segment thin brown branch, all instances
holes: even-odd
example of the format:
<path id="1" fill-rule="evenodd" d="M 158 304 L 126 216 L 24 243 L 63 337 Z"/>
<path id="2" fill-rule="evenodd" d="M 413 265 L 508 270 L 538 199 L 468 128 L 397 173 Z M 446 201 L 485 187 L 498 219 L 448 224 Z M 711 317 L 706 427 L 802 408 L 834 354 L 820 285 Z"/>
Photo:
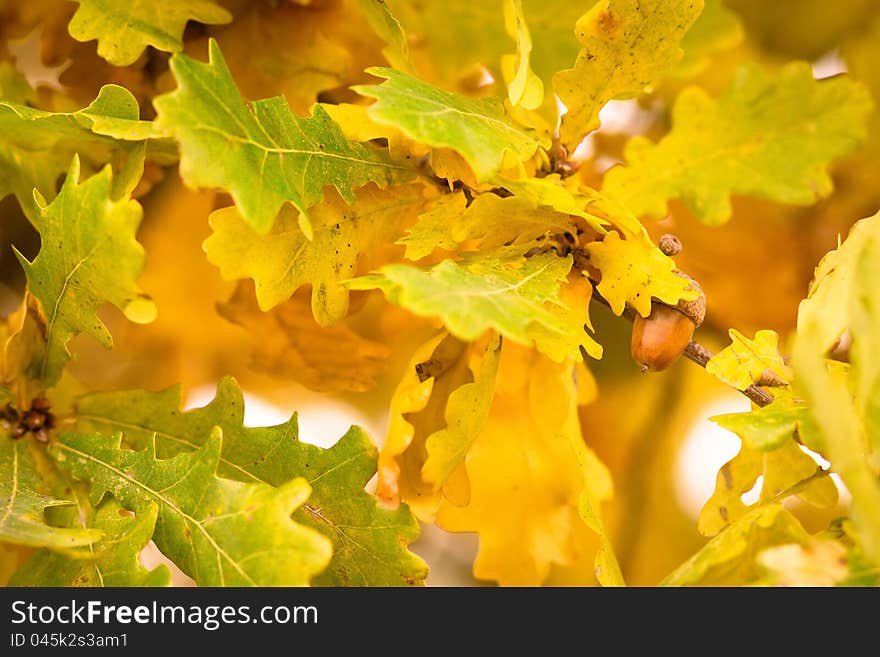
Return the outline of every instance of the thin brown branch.
<path id="1" fill-rule="evenodd" d="M 691 340 L 685 349 L 683 355 L 693 362 L 704 368 L 709 361 L 714 356 L 713 352 L 694 340 Z M 759 407 L 764 407 L 771 403 L 774 399 L 772 395 L 756 385 L 751 385 L 745 389 L 739 391 Z M 594 289 L 593 298 L 600 303 L 610 309 L 609 303 Z M 631 308 L 627 307 L 622 314 L 622 316 L 632 322 L 635 317 L 635 313 Z"/>

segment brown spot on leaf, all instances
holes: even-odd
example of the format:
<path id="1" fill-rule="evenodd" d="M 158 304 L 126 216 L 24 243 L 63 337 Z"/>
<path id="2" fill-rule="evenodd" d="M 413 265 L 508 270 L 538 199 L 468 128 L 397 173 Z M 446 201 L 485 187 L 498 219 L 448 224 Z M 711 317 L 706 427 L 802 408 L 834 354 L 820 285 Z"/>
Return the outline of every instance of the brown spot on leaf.
<path id="1" fill-rule="evenodd" d="M 730 470 L 729 463 L 722 466 L 720 471 L 726 488 L 731 489 L 733 485 L 732 476 Z"/>
<path id="2" fill-rule="evenodd" d="M 415 365 L 415 370 L 420 382 L 423 382 L 430 378 L 438 376 L 445 368 L 443 363 L 438 359 L 433 358 Z"/>
<path id="3" fill-rule="evenodd" d="M 608 37 L 613 38 L 617 36 L 621 29 L 622 25 L 618 17 L 611 11 L 607 9 L 599 12 L 596 18 L 596 23 L 599 33 Z"/>

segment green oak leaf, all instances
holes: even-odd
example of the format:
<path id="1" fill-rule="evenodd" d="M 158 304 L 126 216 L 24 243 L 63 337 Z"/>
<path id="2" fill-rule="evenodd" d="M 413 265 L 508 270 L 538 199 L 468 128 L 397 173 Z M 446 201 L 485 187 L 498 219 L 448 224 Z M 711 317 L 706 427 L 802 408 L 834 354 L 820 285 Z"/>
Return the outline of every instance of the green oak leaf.
<path id="1" fill-rule="evenodd" d="M 67 550 L 96 543 L 102 536 L 101 530 L 92 528 L 62 528 L 48 525 L 44 516 L 45 509 L 54 507 L 71 506 L 75 502 L 48 496 L 38 491 L 45 490 L 46 485 L 38 468 L 36 455 L 32 451 L 38 449 L 29 438 L 13 440 L 7 431 L 0 434 L 0 541 L 29 547 L 43 547 L 55 550 Z"/>
<path id="2" fill-rule="evenodd" d="M 328 568 L 312 582 L 327 585 L 409 585 L 421 583 L 426 574 L 426 567 L 419 558 L 407 550 L 406 545 L 418 536 L 418 525 L 405 505 L 393 510 L 384 509 L 363 487 L 376 471 L 377 450 L 363 431 L 355 426 L 328 450 L 299 441 L 296 417 L 284 424 L 271 427 L 247 428 L 243 427 L 244 399 L 234 379 L 226 378 L 219 382 L 215 399 L 205 407 L 180 412 L 180 387 L 173 387 L 160 392 L 132 391 L 88 394 L 76 402 L 78 430 L 100 432 L 107 435 L 122 431 L 126 442 L 139 448 L 152 442 L 154 434 L 157 454 L 165 458 L 199 449 L 205 442 L 213 426 L 221 427 L 224 438 L 217 471 L 220 476 L 247 482 L 263 482 L 278 487 L 297 477 L 302 477 L 311 484 L 312 494 L 292 515 L 299 524 L 314 528 L 333 543 L 333 556 Z"/>
<path id="3" fill-rule="evenodd" d="M 148 45 L 158 50 L 176 52 L 182 50 L 184 29 L 188 21 L 193 20 L 208 24 L 223 24 L 232 21 L 232 15 L 219 4 L 210 0 L 73 0 L 80 5 L 70 22 L 68 28 L 71 35 L 79 41 L 85 42 L 97 39 L 99 55 L 115 66 L 127 66 L 135 62 Z"/>
<path id="4" fill-rule="evenodd" d="M 773 504 L 757 508 L 744 515 L 707 543 L 704 547 L 661 582 L 660 586 L 721 586 L 740 585 L 757 582 L 763 575 L 763 568 L 756 558 L 761 551 L 771 547 L 792 543 L 805 544 L 810 537 L 796 517 L 779 505 Z"/>
<path id="5" fill-rule="evenodd" d="M 158 514 L 158 507 L 154 504 L 147 505 L 143 511 L 135 515 L 125 511 L 113 498 L 107 498 L 95 511 L 90 525 L 104 533 L 102 539 L 91 546 L 90 553 L 73 555 L 59 554 L 44 549 L 36 553 L 14 574 L 10 581 L 10 586 L 80 586 L 103 587 L 166 586 L 170 583 L 170 571 L 163 564 L 149 572 L 139 563 L 138 555 L 152 538 Z"/>
<path id="6" fill-rule="evenodd" d="M 767 369 L 785 383 L 791 380 L 791 371 L 780 354 L 778 348 L 778 334 L 773 330 L 760 330 L 756 332 L 754 339 L 750 339 L 735 329 L 730 329 L 729 333 L 732 343 L 710 359 L 706 365 L 706 371 L 726 383 L 740 390 L 744 390 L 751 385 L 759 382 Z"/>
<path id="7" fill-rule="evenodd" d="M 361 95 L 378 99 L 368 110 L 369 116 L 376 122 L 398 128 L 418 142 L 437 148 L 446 147 L 457 151 L 471 167 L 480 181 L 488 180 L 504 167 L 507 153 L 514 163 L 522 162 L 532 156 L 540 145 L 529 129 L 517 126 L 510 121 L 500 100 L 496 98 L 475 99 L 444 90 L 397 70 L 380 67 L 366 69 L 370 74 L 387 79 L 382 85 L 361 85 L 353 87 Z"/>
<path id="8" fill-rule="evenodd" d="M 261 309 L 266 311 L 287 300 L 300 286 L 310 284 L 313 316 L 320 325 L 328 326 L 347 315 L 350 292 L 340 283 L 356 274 L 359 261 L 370 259 L 381 245 L 394 240 L 402 231 L 402 225 L 416 214 L 426 201 L 423 186 L 412 184 L 381 191 L 370 185 L 359 190 L 354 204 L 350 207 L 337 195 L 328 193 L 328 199 L 311 210 L 311 240 L 303 233 L 297 212 L 289 206 L 284 208 L 268 233 L 261 235 L 244 219 L 236 207 L 223 208 L 211 214 L 209 221 L 214 232 L 203 244 L 208 260 L 219 268 L 223 279 L 253 278 L 255 282 L 257 300 Z"/>
<path id="9" fill-rule="evenodd" d="M 743 194 L 796 205 L 809 205 L 832 192 L 832 182 L 826 169 L 832 160 L 852 150 L 865 135 L 865 121 L 871 107 L 870 95 L 862 85 L 841 77 L 816 81 L 808 63 L 791 63 L 772 75 L 755 65 L 742 66 L 724 96 L 714 101 L 700 87 L 690 87 L 680 94 L 673 109 L 672 130 L 655 145 L 642 136 L 630 140 L 625 150 L 626 165 L 614 167 L 605 176 L 603 191 L 623 201 L 635 214 L 663 217 L 668 199 L 681 199 L 704 223 L 722 224 L 731 217 L 730 194 Z"/>
<path id="10" fill-rule="evenodd" d="M 749 449 L 757 451 L 771 451 L 781 447 L 791 439 L 798 439 L 807 444 L 815 444 L 816 429 L 804 404 L 795 402 L 789 395 L 784 397 L 778 394 L 771 404 L 747 413 L 734 413 L 715 416 L 709 419 L 722 427 L 738 435 Z"/>
<path id="11" fill-rule="evenodd" d="M 197 451 L 162 460 L 156 458 L 157 437 L 139 452 L 121 448 L 121 433 L 112 438 L 98 433 L 62 433 L 49 449 L 60 466 L 70 471 L 74 477 L 90 482 L 92 503 L 97 503 L 109 492 L 126 508 L 142 514 L 153 504 L 158 505 L 158 516 L 153 540 L 161 551 L 201 586 L 304 586 L 324 569 L 331 558 L 331 544 L 324 536 L 292 520 L 290 515 L 305 502 L 312 490 L 303 478 L 293 479 L 276 488 L 264 483 L 245 483 L 220 478 L 216 475 L 222 448 L 222 429 L 214 428 Z"/>
<path id="12" fill-rule="evenodd" d="M 173 146 L 150 122 L 140 121 L 137 101 L 129 91 L 116 85 L 104 85 L 98 96 L 88 107 L 73 113 L 52 113 L 9 102 L 0 102 L 0 199 L 14 193 L 26 214 L 30 217 L 37 211 L 33 204 L 32 193 L 35 188 L 47 199 L 54 197 L 58 177 L 67 171 L 73 156 L 78 153 L 86 172 L 95 172 L 107 163 L 112 164 L 114 173 L 112 192 L 114 198 L 119 198 L 132 191 L 141 177 L 147 145 L 151 150 L 151 157 L 164 164 L 174 160 Z"/>
<path id="13" fill-rule="evenodd" d="M 47 205 L 39 194 L 35 194 L 38 213 L 33 220 L 41 238 L 41 250 L 31 263 L 19 251 L 15 252 L 26 274 L 30 293 L 39 301 L 44 341 L 37 349 L 27 369 L 27 374 L 47 387 L 57 382 L 64 366 L 71 357 L 66 344 L 77 334 L 85 332 L 109 349 L 113 339 L 96 313 L 103 303 L 110 302 L 125 313 L 130 320 L 147 324 L 155 318 L 156 310 L 152 301 L 139 290 L 135 282 L 144 267 L 144 250 L 134 237 L 142 216 L 141 206 L 132 199 L 111 200 L 112 175 L 110 166 L 79 184 L 80 160 L 75 155 L 61 190 L 53 202 Z"/>
<path id="14" fill-rule="evenodd" d="M 441 318 L 449 332 L 464 341 L 474 341 L 490 328 L 519 344 L 535 346 L 558 363 L 570 356 L 581 360 L 581 344 L 592 357 L 600 358 L 601 348 L 583 329 L 588 322 L 587 307 L 571 300 L 566 304 L 560 297 L 560 286 L 565 283 L 572 263 L 571 256 L 562 258 L 551 252 L 526 257 L 505 255 L 504 249 L 473 254 L 461 263 L 447 259 L 428 270 L 401 264 L 392 264 L 381 268 L 377 274 L 357 278 L 347 283 L 350 289 L 381 289 L 389 301 L 419 316 Z M 591 290 L 587 290 L 584 300 L 590 299 Z"/>
<path id="15" fill-rule="evenodd" d="M 303 118 L 294 115 L 284 98 L 280 96 L 246 103 L 237 89 L 216 41 L 209 41 L 209 62 L 203 63 L 180 53 L 172 57 L 170 66 L 178 85 L 177 90 L 154 99 L 158 125 L 179 140 L 181 153 L 180 170 L 182 178 L 190 187 L 219 187 L 230 193 L 242 215 L 258 233 L 265 234 L 271 227 L 280 208 L 289 202 L 304 213 L 323 198 L 325 186 L 333 185 L 347 202 L 354 202 L 354 189 L 370 182 L 383 186 L 411 177 L 408 169 L 391 161 L 386 152 L 348 140 L 340 128 L 320 105 L 314 106 L 312 116 Z"/>
<path id="16" fill-rule="evenodd" d="M 603 0 L 595 5 L 578 20 L 574 30 L 582 47 L 573 68 L 557 72 L 553 79 L 555 90 L 567 110 L 562 119 L 559 136 L 569 152 L 573 152 L 585 135 L 599 127 L 599 112 L 608 101 L 620 97 L 634 97 L 656 83 L 682 56 L 680 42 L 703 8 L 703 0 Z"/>

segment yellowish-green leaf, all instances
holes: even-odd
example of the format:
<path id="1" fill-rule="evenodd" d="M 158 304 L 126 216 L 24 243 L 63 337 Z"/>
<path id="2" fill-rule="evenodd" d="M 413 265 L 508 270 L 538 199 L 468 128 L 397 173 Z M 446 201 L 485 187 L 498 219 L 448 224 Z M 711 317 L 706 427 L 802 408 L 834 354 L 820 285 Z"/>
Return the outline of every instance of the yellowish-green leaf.
<path id="1" fill-rule="evenodd" d="M 723 0 L 705 0 L 705 4 L 702 12 L 685 35 L 681 42 L 684 55 L 681 61 L 673 68 L 672 73 L 677 76 L 682 77 L 697 75 L 708 67 L 713 56 L 717 53 L 734 47 L 742 41 L 744 34 L 742 23 L 737 14 L 726 7 Z"/>
<path id="2" fill-rule="evenodd" d="M 99 55 L 115 66 L 127 66 L 135 62 L 148 45 L 158 50 L 177 52 L 182 49 L 184 29 L 188 21 L 193 20 L 208 24 L 222 24 L 232 21 L 232 15 L 219 4 L 209 0 L 80 0 L 74 0 L 80 5 L 69 24 L 69 33 L 76 39 L 83 42 L 97 39 Z"/>
<path id="3" fill-rule="evenodd" d="M 57 178 L 68 170 L 72 158 L 77 152 L 87 174 L 96 171 L 109 162 L 113 167 L 113 198 L 119 198 L 133 190 L 143 171 L 146 140 L 156 146 L 154 155 L 163 163 L 173 160 L 173 146 L 148 122 L 140 121 L 137 101 L 129 91 L 116 85 L 104 85 L 97 97 L 87 108 L 71 113 L 52 113 L 9 102 L 0 102 L 0 199 L 11 193 L 15 194 L 26 214 L 31 218 L 37 211 L 32 200 L 35 187 L 47 200 L 55 197 Z"/>
<path id="4" fill-rule="evenodd" d="M 164 564 L 148 572 L 140 563 L 138 554 L 147 545 L 153 534 L 159 509 L 154 503 L 147 506 L 137 515 L 124 511 L 114 499 L 108 498 L 96 509 L 90 525 L 103 532 L 103 538 L 90 547 L 89 552 L 80 552 L 74 555 L 60 554 L 42 550 L 33 555 L 10 580 L 10 586 L 78 586 L 101 587 L 167 586 L 170 582 L 170 572 Z"/>
<path id="5" fill-rule="evenodd" d="M 415 261 L 429 255 L 436 249 L 451 251 L 467 238 L 467 225 L 465 218 L 467 211 L 467 199 L 462 192 L 455 192 L 441 196 L 435 201 L 427 211 L 419 215 L 417 223 L 408 229 L 406 236 L 397 241 L 406 246 L 405 257 L 410 260 Z M 461 240 L 456 236 L 462 234 Z"/>
<path id="6" fill-rule="evenodd" d="M 856 410 L 865 428 L 871 451 L 870 460 L 875 471 L 880 472 L 880 364 L 877 359 L 880 352 L 880 301 L 877 294 L 880 289 L 880 236 L 872 235 L 865 242 L 856 262 L 850 308 L 852 344 L 850 350 L 852 388 L 855 394 Z"/>
<path id="7" fill-rule="evenodd" d="M 96 313 L 105 302 L 109 302 L 124 312 L 131 321 L 147 323 L 155 319 L 156 309 L 151 300 L 139 290 L 136 281 L 144 266 L 144 250 L 134 237 L 142 216 L 141 205 L 130 199 L 115 201 L 111 198 L 112 175 L 110 166 L 79 184 L 80 166 L 78 157 L 74 157 L 61 191 L 52 203 L 47 205 L 39 195 L 35 195 L 39 213 L 33 221 L 41 236 L 42 248 L 32 263 L 15 251 L 27 276 L 30 293 L 39 301 L 45 342 L 35 353 L 26 373 L 49 387 L 57 381 L 64 366 L 71 357 L 66 344 L 76 335 L 85 331 L 108 349 L 113 343 L 109 332 Z"/>
<path id="8" fill-rule="evenodd" d="M 32 450 L 38 449 L 30 438 L 12 439 L 7 430 L 0 433 L 0 515 L 0 542 L 24 546 L 43 547 L 55 550 L 67 550 L 96 543 L 102 536 L 102 530 L 92 528 L 67 528 L 51 526 L 46 523 L 45 510 L 52 507 L 71 506 L 74 502 L 43 494 L 47 487 L 39 470 L 37 460 Z"/>
<path id="9" fill-rule="evenodd" d="M 230 192 L 246 222 L 261 235 L 269 231 L 279 210 L 288 202 L 304 212 L 322 200 L 325 186 L 334 186 L 346 201 L 354 202 L 354 189 L 369 182 L 384 186 L 410 176 L 406 168 L 391 161 L 383 151 L 349 141 L 321 106 L 314 106 L 312 117 L 302 118 L 293 114 L 282 96 L 246 103 L 238 91 L 216 42 L 212 39 L 209 43 L 209 63 L 203 63 L 181 54 L 171 57 L 171 69 L 179 86 L 175 91 L 155 99 L 158 125 L 180 141 L 181 154 L 180 171 L 186 183 L 193 187 L 218 187 Z"/>
<path id="10" fill-rule="evenodd" d="M 617 232 L 611 232 L 602 241 L 589 243 L 587 247 L 591 263 L 601 271 L 602 277 L 596 290 L 607 300 L 613 312 L 619 316 L 627 304 L 631 306 L 644 318 L 651 313 L 651 300 L 655 298 L 674 307 L 680 299 L 695 299 L 699 294 L 697 290 L 691 289 L 689 280 L 675 273 L 675 263 L 655 246 L 645 232 L 641 231 L 622 240 Z"/>
<path id="11" fill-rule="evenodd" d="M 317 323 L 326 327 L 348 314 L 349 292 L 339 282 L 357 275 L 359 261 L 369 261 L 377 248 L 399 236 L 405 223 L 414 218 L 426 200 L 424 186 L 413 184 L 382 191 L 369 185 L 358 191 L 354 206 L 349 206 L 337 194 L 328 194 L 328 198 L 310 211 L 311 240 L 302 232 L 299 214 L 291 207 L 285 207 L 268 233 L 262 236 L 246 221 L 235 206 L 213 212 L 209 220 L 214 232 L 203 244 L 208 260 L 219 268 L 223 279 L 253 278 L 256 284 L 256 296 L 262 310 L 268 310 L 286 300 L 302 285 L 312 285 L 312 310 Z"/>
<path id="12" fill-rule="evenodd" d="M 217 457 L 217 472 L 220 476 L 263 486 L 287 487 L 287 482 L 308 482 L 312 494 L 292 515 L 297 524 L 319 531 L 333 545 L 333 556 L 326 570 L 312 581 L 318 585 L 395 586 L 420 584 L 427 572 L 424 563 L 406 548 L 418 535 L 418 524 L 405 506 L 390 512 L 363 488 L 376 471 L 377 451 L 366 434 L 354 426 L 331 448 L 323 449 L 300 441 L 296 417 L 279 426 L 244 428 L 244 400 L 234 379 L 224 378 L 218 384 L 216 397 L 207 406 L 182 413 L 179 386 L 159 392 L 133 391 L 90 394 L 76 401 L 78 431 L 99 431 L 106 437 L 122 430 L 127 443 L 138 448 L 155 442 L 155 449 L 161 458 L 185 454 L 191 463 L 201 462 L 212 427 L 217 426 L 223 430 L 223 446 Z M 239 530 L 248 533 L 253 528 L 245 527 Z"/>
<path id="13" fill-rule="evenodd" d="M 489 340 L 481 366 L 473 382 L 463 385 L 450 394 L 446 405 L 445 414 L 446 427 L 428 437 L 425 445 L 428 456 L 422 469 L 422 476 L 424 480 L 433 484 L 435 491 L 441 489 L 447 481 L 463 464 L 468 451 L 482 428 L 488 415 L 495 387 L 495 382 L 501 350 L 501 338 L 496 335 Z M 459 475 L 466 479 L 466 474 Z"/>
<path id="14" fill-rule="evenodd" d="M 761 452 L 775 450 L 793 439 L 809 444 L 816 444 L 816 428 L 811 419 L 807 408 L 804 404 L 795 402 L 790 396 L 783 396 L 777 391 L 774 401 L 770 404 L 747 413 L 736 413 L 720 415 L 709 418 L 715 423 L 739 436 L 748 449 Z"/>
<path id="15" fill-rule="evenodd" d="M 70 470 L 74 476 L 90 483 L 92 503 L 98 503 L 108 491 L 126 508 L 142 514 L 153 504 L 158 505 L 158 516 L 154 538 L 157 547 L 201 586 L 305 586 L 328 565 L 332 554 L 331 542 L 319 533 L 294 521 L 290 515 L 310 497 L 311 489 L 304 478 L 292 479 L 276 488 L 264 483 L 245 483 L 219 478 L 216 474 L 222 450 L 222 431 L 216 427 L 198 450 L 164 460 L 157 460 L 155 438 L 143 451 L 129 451 L 121 447 L 119 433 L 113 440 L 102 434 L 62 433 L 50 449 L 61 466 Z"/>
<path id="16" fill-rule="evenodd" d="M 757 508 L 742 517 L 707 543 L 702 549 L 660 583 L 664 586 L 737 586 L 757 582 L 764 574 L 764 569 L 756 559 L 760 551 L 771 547 L 793 543 L 805 544 L 810 537 L 797 519 L 780 505 L 774 504 Z"/>
<path id="17" fill-rule="evenodd" d="M 877 381 L 876 353 L 870 351 L 877 343 L 878 308 L 875 301 L 878 279 L 877 261 L 880 256 L 880 243 L 873 219 L 861 222 L 842 246 L 824 258 L 819 270 L 827 276 L 815 279 L 813 290 L 824 288 L 823 294 L 827 295 L 827 311 L 843 308 L 851 319 L 853 365 L 850 370 L 848 380 L 827 366 L 823 357 L 827 349 L 828 329 L 814 305 L 807 306 L 809 312 L 801 313 L 793 358 L 797 386 L 807 403 L 820 436 L 817 446 L 830 461 L 852 496 L 851 516 L 860 543 L 868 560 L 880 565 L 880 482 L 877 477 L 878 454 Z M 834 275 L 834 260 L 840 261 L 840 273 Z M 855 400 L 850 390 L 855 389 Z"/>
<path id="18" fill-rule="evenodd" d="M 387 43 L 387 47 L 383 50 L 383 54 L 392 66 L 403 71 L 412 72 L 412 65 L 410 61 L 409 50 L 406 35 L 397 19 L 393 14 L 384 0 L 359 0 L 359 7 L 365 18 L 375 33 Z"/>
<path id="19" fill-rule="evenodd" d="M 398 128 L 411 138 L 435 148 L 451 148 L 461 155 L 473 170 L 479 181 L 486 181 L 506 166 L 516 165 L 532 156 L 540 144 L 529 129 L 514 125 L 508 118 L 501 102 L 497 98 L 476 99 L 443 90 L 400 71 L 376 66 L 367 70 L 373 75 L 387 79 L 382 85 L 362 85 L 354 88 L 362 95 L 378 99 L 367 111 L 373 120 Z"/>
<path id="20" fill-rule="evenodd" d="M 517 51 L 515 55 L 506 55 L 502 57 L 501 64 L 508 87 L 508 97 L 513 106 L 521 106 L 526 109 L 536 109 L 542 105 L 544 98 L 544 88 L 541 80 L 530 67 L 530 58 L 532 50 L 532 40 L 523 10 L 522 0 L 504 0 L 504 14 L 506 30 L 515 41 L 517 45 Z"/>
<path id="21" fill-rule="evenodd" d="M 713 356 L 706 365 L 706 371 L 726 383 L 740 390 L 744 390 L 751 385 L 759 382 L 765 370 L 769 370 L 778 376 L 782 381 L 789 382 L 793 374 L 778 351 L 778 336 L 774 330 L 758 330 L 754 339 L 750 339 L 734 329 L 730 329 L 729 334 L 732 344 Z"/>
<path id="22" fill-rule="evenodd" d="M 478 195 L 466 209 L 463 194 L 453 194 L 442 196 L 429 211 L 421 215 L 406 237 L 398 241 L 406 246 L 406 258 L 416 260 L 429 254 L 436 248 L 451 250 L 469 240 L 478 240 L 478 248 L 483 251 L 511 244 L 521 244 L 540 239 L 550 234 L 574 230 L 567 215 L 545 207 L 537 208 L 532 200 L 514 196 L 503 198 L 491 193 Z"/>
<path id="23" fill-rule="evenodd" d="M 0 101 L 22 105 L 27 104 L 35 99 L 35 94 L 24 74 L 19 71 L 12 62 L 2 61 L 0 64 Z"/>
<path id="24" fill-rule="evenodd" d="M 590 294 L 579 304 L 566 304 L 560 297 L 560 286 L 566 281 L 571 265 L 571 257 L 562 258 L 552 252 L 526 257 L 505 255 L 505 250 L 478 253 L 460 263 L 447 259 L 428 270 L 397 264 L 384 266 L 377 274 L 362 277 L 346 283 L 352 289 L 381 289 L 390 301 L 420 316 L 441 318 L 449 331 L 462 340 L 473 341 L 491 329 L 500 332 L 504 337 L 524 345 L 533 345 L 559 363 L 569 356 L 580 360 L 581 344 L 592 357 L 601 357 L 601 347 L 582 330 L 588 319 L 586 302 Z"/>
<path id="25" fill-rule="evenodd" d="M 681 199 L 702 220 L 710 224 L 722 224 L 731 217 L 730 194 L 749 195 L 790 204 L 809 205 L 833 191 L 827 167 L 836 158 L 852 150 L 865 135 L 865 120 L 872 104 L 866 88 L 843 77 L 818 81 L 813 78 L 811 67 L 804 63 L 791 63 L 772 75 L 756 65 L 743 66 L 722 98 L 713 101 L 700 87 L 689 87 L 678 96 L 673 112 L 673 128 L 657 145 L 642 137 L 631 139 L 625 150 L 626 165 L 613 168 L 605 177 L 603 191 L 623 201 L 638 215 L 664 216 L 668 199 Z"/>
<path id="26" fill-rule="evenodd" d="M 599 112 L 608 101 L 615 98 L 636 96 L 655 84 L 682 56 L 680 42 L 703 8 L 703 0 L 602 0 L 576 22 L 575 32 L 582 47 L 573 68 L 558 72 L 553 79 L 555 91 L 568 110 L 563 117 L 560 132 L 561 141 L 572 153 L 586 134 L 600 126 Z"/>
<path id="27" fill-rule="evenodd" d="M 867 241 L 880 239 L 880 211 L 873 216 L 859 221 L 853 226 L 844 242 L 824 256 L 817 267 L 809 289 L 808 298 L 801 302 L 798 312 L 798 333 L 804 332 L 808 325 L 819 347 L 826 350 L 831 348 L 838 339 L 851 326 L 856 265 Z"/>
<path id="28" fill-rule="evenodd" d="M 585 219 L 589 225 L 601 234 L 605 234 L 609 221 L 603 218 L 590 213 L 588 207 L 597 200 L 593 193 L 587 194 L 565 182 L 556 174 L 551 174 L 541 178 L 512 179 L 499 177 L 492 182 L 506 189 L 520 199 L 530 201 L 535 208 L 543 207 L 552 209 L 564 214 L 573 215 Z"/>

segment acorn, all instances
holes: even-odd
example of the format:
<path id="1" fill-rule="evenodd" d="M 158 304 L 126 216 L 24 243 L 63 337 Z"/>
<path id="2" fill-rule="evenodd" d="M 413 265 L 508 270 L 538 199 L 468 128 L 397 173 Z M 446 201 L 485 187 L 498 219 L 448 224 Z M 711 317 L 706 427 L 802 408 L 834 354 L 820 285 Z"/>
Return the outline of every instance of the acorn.
<path id="1" fill-rule="evenodd" d="M 698 283 L 687 275 L 677 271 L 675 273 L 690 280 L 691 288 L 701 292 L 698 298 L 690 301 L 680 300 L 676 307 L 670 306 L 656 300 L 652 301 L 651 313 L 645 319 L 637 314 L 634 320 L 631 345 L 632 356 L 644 372 L 651 371 L 662 371 L 677 361 L 691 340 L 695 330 L 705 319 L 706 299 Z"/>

